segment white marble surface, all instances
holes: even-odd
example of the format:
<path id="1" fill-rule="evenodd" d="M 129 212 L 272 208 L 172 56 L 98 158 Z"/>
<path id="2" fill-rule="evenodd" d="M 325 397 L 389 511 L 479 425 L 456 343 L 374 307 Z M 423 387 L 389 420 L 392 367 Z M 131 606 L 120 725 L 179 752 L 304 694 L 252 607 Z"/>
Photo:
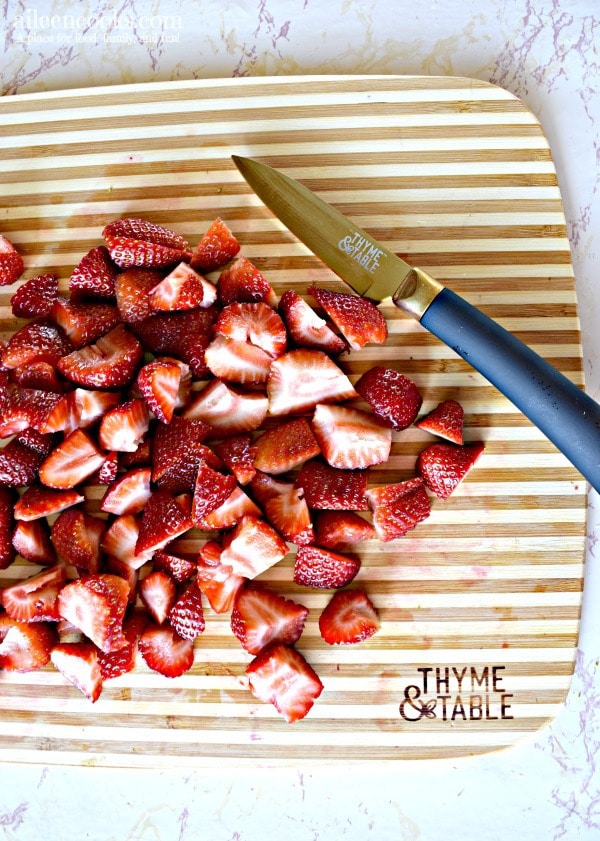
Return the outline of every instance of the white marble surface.
<path id="1" fill-rule="evenodd" d="M 436 0 L 423 5 L 409 0 L 157 0 L 89 0 L 75 5 L 54 0 L 3 0 L 6 45 L 0 61 L 3 95 L 140 81 L 276 74 L 379 73 L 471 76 L 503 85 L 524 100 L 540 120 L 549 140 L 560 181 L 576 273 L 588 389 L 593 396 L 600 397 L 600 298 L 596 293 L 600 263 L 600 100 L 599 81 L 600 7 L 597 0 Z M 600 557 L 600 502 L 595 491 L 590 496 L 585 592 L 577 670 L 568 702 L 559 717 L 535 738 L 507 751 L 470 760 L 412 763 L 340 772 L 281 770 L 164 773 L 45 767 L 0 767 L 0 838 L 21 840 L 47 837 L 88 839 L 248 841 L 266 837 L 297 839 L 396 839 L 400 841 L 510 841 L 534 837 L 559 841 L 594 841 L 600 837 L 600 772 L 596 760 L 600 747 Z"/>

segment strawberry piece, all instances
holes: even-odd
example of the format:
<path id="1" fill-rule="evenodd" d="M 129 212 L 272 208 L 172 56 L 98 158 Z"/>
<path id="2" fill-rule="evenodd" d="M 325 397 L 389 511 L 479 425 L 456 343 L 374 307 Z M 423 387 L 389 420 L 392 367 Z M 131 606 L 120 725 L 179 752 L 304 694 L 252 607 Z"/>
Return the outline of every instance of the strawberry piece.
<path id="1" fill-rule="evenodd" d="M 240 250 L 240 244 L 227 225 L 221 218 L 217 218 L 210 225 L 199 241 L 192 253 L 190 264 L 194 269 L 206 273 L 220 269 L 236 256 Z"/>
<path id="2" fill-rule="evenodd" d="M 356 384 L 356 390 L 370 406 L 374 413 L 386 425 L 396 430 L 405 429 L 415 421 L 422 403 L 422 397 L 416 384 L 396 370 L 376 365 L 360 377 Z"/>
<path id="3" fill-rule="evenodd" d="M 70 300 L 75 301 L 105 299 L 114 299 L 115 295 L 114 281 L 119 270 L 112 261 L 108 250 L 105 245 L 91 248 L 81 259 L 73 271 L 69 281 Z"/>
<path id="4" fill-rule="evenodd" d="M 288 552 L 287 544 L 271 526 L 259 517 L 246 514 L 224 540 L 221 556 L 221 563 L 232 568 L 234 574 L 252 579 L 281 560 Z"/>
<path id="5" fill-rule="evenodd" d="M 359 559 L 328 550 L 317 546 L 300 546 L 297 551 L 294 568 L 294 582 L 302 586 L 327 589 L 340 588 L 351 582 L 359 572 L 361 564 Z"/>
<path id="6" fill-rule="evenodd" d="M 38 622 L 32 623 L 17 622 L 5 614 L 0 617 L 0 669 L 8 671 L 26 672 L 41 669 L 49 663 L 51 651 L 57 641 L 56 630 L 53 623 Z"/>
<path id="7" fill-rule="evenodd" d="M 126 618 L 123 627 L 123 633 L 129 644 L 118 650 L 108 653 L 98 651 L 98 660 L 103 681 L 116 678 L 123 674 L 133 671 L 136 665 L 136 658 L 139 638 L 149 623 L 149 618 L 144 611 L 139 610 L 134 612 Z"/>
<path id="8" fill-rule="evenodd" d="M 234 383 L 251 385 L 265 383 L 269 375 L 272 357 L 260 348 L 248 342 L 228 338 L 218 333 L 205 350 L 205 361 L 211 373 L 219 379 Z"/>
<path id="9" fill-rule="evenodd" d="M 312 423 L 313 431 L 325 458 L 331 466 L 344 469 L 362 469 L 385 462 L 389 457 L 391 446 L 391 429 L 384 427 L 376 417 L 360 410 L 342 406 L 319 404 L 315 410 Z"/>
<path id="10" fill-rule="evenodd" d="M 169 678 L 179 677 L 192 668 L 194 661 L 194 642 L 182 638 L 168 626 L 157 626 L 150 623 L 140 637 L 138 645 L 141 655 L 149 668 Z"/>
<path id="11" fill-rule="evenodd" d="M 239 257 L 232 265 L 222 271 L 218 279 L 217 285 L 218 299 L 224 307 L 235 302 L 250 303 L 263 302 L 274 308 L 277 306 L 277 297 L 270 284 L 254 264 L 247 257 Z"/>
<path id="12" fill-rule="evenodd" d="M 102 571 L 108 573 L 116 575 L 126 581 L 128 586 L 128 605 L 133 605 L 137 602 L 139 575 L 139 569 L 134 569 L 125 562 L 114 556 L 108 556 L 103 564 Z"/>
<path id="13" fill-rule="evenodd" d="M 97 647 L 91 643 L 84 641 L 66 642 L 56 644 L 51 653 L 51 660 L 56 669 L 86 697 L 93 703 L 97 702 L 102 690 L 102 676 Z"/>
<path id="14" fill-rule="evenodd" d="M 176 601 L 169 611 L 169 623 L 175 632 L 182 638 L 193 642 L 205 629 L 205 623 L 200 590 L 194 581 Z"/>
<path id="15" fill-rule="evenodd" d="M 142 516 L 135 548 L 136 554 L 144 553 L 161 549 L 169 542 L 190 529 L 192 525 L 191 518 L 178 501 L 167 492 L 162 490 L 158 490 L 153 492 L 145 506 Z"/>
<path id="16" fill-rule="evenodd" d="M 251 692 L 261 701 L 272 703 L 289 724 L 299 720 L 306 716 L 323 690 L 323 684 L 316 673 L 300 653 L 290 646 L 280 643 L 274 643 L 259 653 L 246 669 Z"/>
<path id="17" fill-rule="evenodd" d="M 261 516 L 262 512 L 258 507 L 240 487 L 236 487 L 228 498 L 217 508 L 207 515 L 204 519 L 204 528 L 208 530 L 217 529 L 228 529 L 234 526 L 246 515 Z"/>
<path id="18" fill-rule="evenodd" d="M 146 319 L 154 312 L 150 292 L 162 281 L 162 274 L 155 269 L 135 268 L 129 268 L 116 276 L 114 283 L 117 307 L 122 320 L 129 325 L 134 325 Z"/>
<path id="19" fill-rule="evenodd" d="M 188 559 L 159 550 L 154 554 L 153 561 L 153 566 L 154 570 L 161 570 L 169 574 L 177 583 L 181 584 L 190 580 L 196 572 L 197 566 L 195 562 Z"/>
<path id="20" fill-rule="evenodd" d="M 429 517 L 431 510 L 430 500 L 421 479 L 417 477 L 406 481 L 373 488 L 367 491 L 367 496 L 373 512 L 373 524 L 379 540 L 385 542 L 402 536 L 414 528 L 421 522 Z"/>
<path id="21" fill-rule="evenodd" d="M 306 418 L 296 418 L 281 424 L 262 433 L 256 440 L 257 454 L 254 463 L 255 468 L 263 472 L 270 473 L 276 475 L 292 470 L 320 453 L 319 445 Z"/>
<path id="22" fill-rule="evenodd" d="M 16 384 L 24 387 L 54 392 L 61 393 L 65 390 L 65 386 L 63 382 L 59 377 L 55 367 L 51 364 L 42 360 L 37 360 L 23 366 L 11 370 L 11 378 Z"/>
<path id="23" fill-rule="evenodd" d="M 222 545 L 214 540 L 208 540 L 200 550 L 198 559 L 196 580 L 199 588 L 208 600 L 212 609 L 219 614 L 231 611 L 237 594 L 247 580 L 244 576 L 235 575 L 230 566 L 221 563 Z"/>
<path id="24" fill-rule="evenodd" d="M 324 402 L 338 402 L 354 398 L 358 395 L 346 374 L 322 351 L 301 348 L 289 351 L 272 361 L 267 384 L 267 393 L 269 401 L 269 411 L 271 415 L 280 415 L 307 411 Z"/>
<path id="25" fill-rule="evenodd" d="M 251 481 L 257 472 L 254 465 L 257 449 L 250 435 L 237 435 L 225 439 L 215 444 L 214 449 L 215 453 L 232 472 L 239 484 L 244 485 Z"/>
<path id="26" fill-rule="evenodd" d="M 252 483 L 252 490 L 263 507 L 267 520 L 286 541 L 300 545 L 311 543 L 314 538 L 313 528 L 309 510 L 302 492 L 290 482 L 283 482 L 275 480 L 267 474 L 258 473 Z"/>
<path id="27" fill-rule="evenodd" d="M 223 308 L 215 325 L 215 331 L 229 339 L 249 343 L 260 348 L 272 357 L 277 357 L 285 351 L 287 346 L 287 334 L 285 326 L 280 316 L 269 306 L 263 302 L 251 303 L 236 302 Z"/>
<path id="28" fill-rule="evenodd" d="M 352 349 L 359 350 L 368 343 L 379 344 L 384 344 L 388 336 L 387 324 L 385 319 L 375 305 L 365 298 L 357 295 L 333 291 L 316 287 L 309 287 L 307 291 L 313 296 L 338 328 Z"/>
<path id="29" fill-rule="evenodd" d="M 210 426 L 214 437 L 225 437 L 255 430 L 261 426 L 267 415 L 269 404 L 267 397 L 260 393 L 244 393 L 215 378 L 187 405 L 183 412 L 183 418 L 201 420 Z"/>
<path id="30" fill-rule="evenodd" d="M 45 318 L 49 316 L 54 302 L 58 296 L 58 277 L 53 274 L 43 274 L 25 281 L 21 284 L 10 300 L 12 313 L 17 318 Z"/>
<path id="31" fill-rule="evenodd" d="M 44 423 L 44 430 L 48 432 L 63 431 L 66 435 L 78 428 L 86 428 L 92 425 L 106 413 L 117 406 L 120 400 L 120 394 L 116 392 L 76 388 L 62 396 L 49 412 Z"/>
<path id="32" fill-rule="evenodd" d="M 254 584 L 242 588 L 236 597 L 231 616 L 231 629 L 245 650 L 255 655 L 272 642 L 283 643 L 292 645 L 301 637 L 308 614 L 308 608 L 273 592 L 258 584 Z"/>
<path id="33" fill-rule="evenodd" d="M 68 563 L 76 567 L 79 572 L 83 573 L 87 572 L 94 573 L 99 571 L 101 560 L 101 541 L 107 526 L 106 521 L 90 514 L 79 508 L 69 508 L 61 513 L 51 527 L 51 540 L 59 556 Z"/>
<path id="34" fill-rule="evenodd" d="M 101 510 L 118 515 L 129 514 L 136 514 L 142 511 L 151 495 L 151 469 L 147 467 L 131 469 L 118 478 L 107 488 L 100 505 Z"/>
<path id="35" fill-rule="evenodd" d="M 43 460 L 39 468 L 39 480 L 48 487 L 68 490 L 83 482 L 101 467 L 105 458 L 91 438 L 85 431 L 77 429 L 69 435 Z"/>
<path id="36" fill-rule="evenodd" d="M 359 589 L 337 590 L 320 615 L 318 624 L 321 635 L 326 642 L 331 645 L 342 644 L 354 644 L 366 640 L 378 631 L 380 624 L 376 609 L 364 590 Z"/>
<path id="37" fill-rule="evenodd" d="M 136 552 L 136 546 L 139 535 L 139 522 L 134 515 L 121 515 L 116 518 L 104 533 L 101 543 L 102 550 L 110 556 L 124 563 L 132 569 L 137 570 L 152 558 L 153 550 L 141 552 Z"/>
<path id="38" fill-rule="evenodd" d="M 68 489 L 62 490 L 49 488 L 36 484 L 28 487 L 14 505 L 14 519 L 28 521 L 56 514 L 72 506 L 84 502 L 85 496 L 74 490 Z"/>
<path id="39" fill-rule="evenodd" d="M 157 570 L 150 573 L 140 582 L 138 590 L 141 600 L 155 622 L 159 625 L 164 623 L 177 597 L 177 592 L 175 582 L 166 572 Z"/>
<path id="40" fill-rule="evenodd" d="M 102 417 L 98 433 L 98 438 L 100 445 L 104 450 L 120 452 L 134 452 L 143 440 L 149 427 L 150 421 L 150 416 L 147 404 L 143 398 L 135 398 L 117 406 Z"/>
<path id="41" fill-rule="evenodd" d="M 56 553 L 50 539 L 50 528 L 46 519 L 39 519 L 28 521 L 17 521 L 12 537 L 13 547 L 20 556 L 33 563 L 44 566 L 56 563 Z"/>
<path id="42" fill-rule="evenodd" d="M 58 564 L 28 578 L 4 588 L 1 592 L 1 602 L 8 615 L 13 619 L 21 622 L 58 621 L 57 598 L 59 593 L 66 581 L 66 567 L 62 564 Z"/>
<path id="43" fill-rule="evenodd" d="M 0 416 L 0 437 L 5 438 L 30 428 L 42 433 L 47 431 L 47 420 L 54 408 L 62 399 L 60 394 L 36 389 L 25 388 L 20 386 L 10 386 L 6 392 L 6 402 Z"/>
<path id="44" fill-rule="evenodd" d="M 314 519 L 314 525 L 315 543 L 323 548 L 334 549 L 342 548 L 372 539 L 375 534 L 374 526 L 354 511 L 325 510 L 317 513 Z"/>
<path id="45" fill-rule="evenodd" d="M 132 325 L 132 329 L 141 341 L 145 349 L 156 356 L 171 355 L 188 364 L 194 376 L 200 378 L 206 375 L 208 371 L 205 362 L 204 353 L 212 338 L 214 325 L 219 311 L 216 307 L 184 311 L 155 314 Z"/>
<path id="46" fill-rule="evenodd" d="M 205 518 L 222 505 L 233 492 L 236 487 L 235 476 L 225 475 L 214 470 L 204 462 L 199 466 L 194 489 L 192 507 L 192 522 L 198 528 L 205 528 Z"/>
<path id="47" fill-rule="evenodd" d="M 284 321 L 290 337 L 297 346 L 321 350 L 333 355 L 337 355 L 347 349 L 347 343 L 337 334 L 330 327 L 295 290 L 289 289 L 283 293 L 279 302 L 279 311 Z"/>
<path id="48" fill-rule="evenodd" d="M 0 236 L 0 286 L 10 285 L 16 281 L 20 277 L 24 270 L 24 263 L 22 258 L 12 243 L 4 236 Z"/>
<path id="49" fill-rule="evenodd" d="M 12 488 L 30 485 L 37 479 L 40 466 L 44 459 L 43 454 L 21 443 L 14 437 L 4 447 L 0 448 L 0 486 Z"/>
<path id="50" fill-rule="evenodd" d="M 417 469 L 429 489 L 440 499 L 447 499 L 465 478 L 482 454 L 484 450 L 484 444 L 480 442 L 473 442 L 461 446 L 448 443 L 435 443 L 428 446 L 420 453 L 417 462 Z"/>
<path id="51" fill-rule="evenodd" d="M 0 487 L 0 569 L 5 569 L 11 564 L 15 557 L 15 550 L 13 539 L 15 524 L 13 513 L 13 506 L 16 493 L 12 490 L 4 487 Z"/>
<path id="52" fill-rule="evenodd" d="M 100 302 L 90 303 L 73 302 L 58 297 L 53 303 L 50 314 L 52 319 L 65 333 L 73 348 L 78 349 L 95 341 L 118 325 L 121 319 L 118 309 L 112 304 Z"/>
<path id="53" fill-rule="evenodd" d="M 54 436 L 50 434 L 45 434 L 31 428 L 28 428 L 15 435 L 15 440 L 39 454 L 45 456 L 51 452 L 54 446 Z"/>
<path id="54" fill-rule="evenodd" d="M 367 488 L 368 470 L 362 469 L 342 469 L 333 467 L 320 458 L 316 458 L 306 462 L 301 468 L 296 478 L 296 485 L 303 489 L 305 498 L 309 507 L 315 509 L 348 510 L 368 510 L 368 503 L 365 493 Z"/>
<path id="55" fill-rule="evenodd" d="M 72 352 L 59 360 L 58 369 L 66 377 L 79 385 L 91 388 L 122 388 L 130 383 L 143 356 L 143 351 L 140 343 L 124 325 L 120 324 L 93 344 Z"/>
<path id="56" fill-rule="evenodd" d="M 188 264 L 182 262 L 177 266 L 149 292 L 150 303 L 152 311 L 176 311 L 193 309 L 199 307 L 207 308 L 216 301 L 217 293 L 216 287 L 191 268 Z"/>
<path id="57" fill-rule="evenodd" d="M 443 438 L 455 444 L 459 445 L 463 445 L 464 411 L 460 403 L 452 399 L 447 399 L 438 404 L 433 410 L 414 423 L 416 427 Z"/>
<path id="58" fill-rule="evenodd" d="M 25 366 L 35 362 L 42 361 L 55 366 L 62 357 L 73 349 L 63 330 L 48 319 L 40 319 L 27 323 L 14 333 L 1 353 L 0 358 L 3 367 L 13 369 Z"/>
<path id="59" fill-rule="evenodd" d="M 210 430 L 209 426 L 201 420 L 195 420 L 174 416 L 170 424 L 159 424 L 154 435 L 151 458 L 152 462 L 152 480 L 160 488 L 174 494 L 193 491 L 199 466 L 204 461 L 215 470 L 222 466 L 220 461 L 203 442 Z"/>
<path id="60" fill-rule="evenodd" d="M 115 481 L 118 473 L 119 467 L 118 454 L 113 451 L 106 456 L 105 460 L 95 476 L 90 479 L 91 484 L 96 483 L 100 485 L 109 485 Z"/>
<path id="61" fill-rule="evenodd" d="M 191 373 L 188 365 L 178 360 L 167 358 L 161 358 L 148 363 L 141 368 L 137 377 L 137 384 L 144 399 L 149 409 L 161 423 L 170 423 L 176 410 L 181 408 L 186 404 L 189 397 L 191 386 Z"/>
<path id="62" fill-rule="evenodd" d="M 110 254 L 111 259 L 121 267 L 140 266 L 150 267 L 155 266 L 167 266 L 191 257 L 190 247 L 184 238 L 169 229 L 144 219 L 126 218 L 113 221 L 106 225 L 102 233 Z"/>
<path id="63" fill-rule="evenodd" d="M 92 574 L 66 584 L 58 595 L 58 608 L 60 616 L 73 624 L 101 650 L 107 652 L 117 650 L 128 644 L 123 634 L 122 626 L 129 595 L 127 582 L 118 576 L 110 574 Z"/>

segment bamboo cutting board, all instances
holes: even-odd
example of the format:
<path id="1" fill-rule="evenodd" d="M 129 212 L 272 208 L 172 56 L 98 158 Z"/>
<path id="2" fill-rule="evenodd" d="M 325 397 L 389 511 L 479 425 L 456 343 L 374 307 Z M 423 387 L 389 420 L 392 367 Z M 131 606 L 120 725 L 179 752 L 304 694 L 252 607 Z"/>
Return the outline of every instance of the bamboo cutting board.
<path id="1" fill-rule="evenodd" d="M 92 706 L 52 668 L 29 674 L 0 674 L 0 760 L 120 766 L 318 764 L 467 756 L 513 745 L 555 717 L 565 699 L 573 670 L 581 602 L 587 486 L 565 458 L 503 397 L 450 350 L 391 306 L 388 344 L 348 356 L 343 364 L 353 379 L 373 364 L 390 364 L 417 382 L 424 396 L 423 413 L 447 396 L 461 400 L 466 411 L 466 440 L 485 440 L 486 452 L 459 490 L 446 502 L 435 501 L 431 518 L 400 541 L 363 544 L 359 577 L 380 612 L 381 631 L 365 644 L 332 649 L 319 638 L 317 619 L 331 593 L 301 589 L 291 582 L 293 553 L 261 578 L 311 609 L 299 649 L 318 672 L 326 688 L 306 719 L 288 726 L 271 706 L 256 702 L 242 683 L 249 659 L 230 632 L 227 618 L 206 611 L 207 629 L 196 643 L 194 670 L 174 682 L 149 671 L 141 660 L 135 672 L 105 684 L 101 699 Z M 242 243 L 242 253 L 255 262 L 279 293 L 315 284 L 338 288 L 338 281 L 262 206 L 231 164 L 231 153 L 259 158 L 297 177 L 410 262 L 420 266 L 507 327 L 578 384 L 583 385 L 579 327 L 569 247 L 555 170 L 543 131 L 531 112 L 508 92 L 478 81 L 456 77 L 334 77 L 260 78 L 138 85 L 10 97 L 0 101 L 2 231 L 25 255 L 26 277 L 57 270 L 64 290 L 73 267 L 90 247 L 101 243 L 101 228 L 116 216 L 137 215 L 171 226 L 194 244 L 217 214 L 228 223 Z M 413 428 L 395 435 L 390 463 L 371 472 L 372 485 L 412 476 L 417 455 L 432 437 Z M 17 326 L 10 312 L 10 288 L 0 293 L 0 326 L 3 339 Z M 0 586 L 37 570 L 19 559 L 0 577 Z M 193 553 L 207 536 L 193 532 L 173 548 Z M 89 506 L 96 511 L 101 491 L 90 495 Z"/>

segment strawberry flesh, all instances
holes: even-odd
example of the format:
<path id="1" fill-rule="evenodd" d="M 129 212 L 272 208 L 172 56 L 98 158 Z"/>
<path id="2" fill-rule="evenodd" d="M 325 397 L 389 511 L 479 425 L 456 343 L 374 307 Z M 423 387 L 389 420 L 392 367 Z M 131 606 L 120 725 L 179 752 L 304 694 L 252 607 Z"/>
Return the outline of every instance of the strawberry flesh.
<path id="1" fill-rule="evenodd" d="M 79 628 L 101 651 L 108 652 L 117 650 L 128 644 L 123 634 L 122 626 L 129 595 L 127 582 L 118 576 L 110 574 L 92 574 L 66 584 L 58 595 L 58 609 L 60 616 Z"/>
<path id="2" fill-rule="evenodd" d="M 97 647 L 90 642 L 80 641 L 58 643 L 51 652 L 51 660 L 56 669 L 86 697 L 90 702 L 95 703 L 101 695 L 103 681 Z"/>
<path id="3" fill-rule="evenodd" d="M 206 273 L 220 269 L 236 256 L 240 250 L 240 243 L 223 220 L 219 217 L 214 220 L 198 242 L 191 255 L 190 264 L 193 268 L 201 272 Z"/>
<path id="4" fill-rule="evenodd" d="M 194 642 L 182 638 L 168 625 L 160 626 L 150 623 L 140 637 L 138 645 L 142 657 L 150 669 L 170 678 L 178 677 L 190 670 L 194 662 Z"/>
<path id="5" fill-rule="evenodd" d="M 317 287 L 309 287 L 307 291 L 313 296 L 335 324 L 352 349 L 359 350 L 368 343 L 379 344 L 385 343 L 388 333 L 386 320 L 376 306 L 366 299 L 357 295 L 333 291 Z"/>
<path id="6" fill-rule="evenodd" d="M 369 638 L 379 630 L 380 624 L 377 612 L 371 601 L 363 589 L 344 589 L 336 592 L 323 610 L 319 618 L 319 629 L 322 637 L 329 645 L 346 644 L 356 644 Z"/>
<path id="7" fill-rule="evenodd" d="M 246 668 L 250 691 L 261 701 L 271 703 L 289 724 L 295 722 L 306 716 L 323 690 L 323 684 L 316 673 L 300 653 L 291 646 L 280 643 L 274 643 L 261 651 Z"/>
<path id="8" fill-rule="evenodd" d="M 434 409 L 415 423 L 416 427 L 443 438 L 457 445 L 463 445 L 464 410 L 458 401 L 451 399 L 447 399 L 438 404 Z"/>
<path id="9" fill-rule="evenodd" d="M 367 495 L 373 514 L 373 526 L 380 541 L 385 542 L 401 537 L 428 518 L 431 512 L 431 504 L 423 482 L 418 476 L 406 481 L 369 489 Z"/>
<path id="10" fill-rule="evenodd" d="M 236 597 L 231 616 L 231 627 L 234 634 L 239 640 L 245 650 L 252 654 L 257 654 L 270 643 L 277 642 L 292 645 L 301 637 L 308 614 L 308 608 L 273 592 L 261 585 L 253 584 L 242 588 Z"/>

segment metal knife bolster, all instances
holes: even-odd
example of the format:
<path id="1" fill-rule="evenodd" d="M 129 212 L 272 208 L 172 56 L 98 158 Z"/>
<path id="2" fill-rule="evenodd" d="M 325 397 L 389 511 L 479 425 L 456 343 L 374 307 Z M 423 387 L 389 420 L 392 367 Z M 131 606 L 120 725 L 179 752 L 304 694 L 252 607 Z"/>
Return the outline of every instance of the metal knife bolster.
<path id="1" fill-rule="evenodd" d="M 404 278 L 400 285 L 392 295 L 392 300 L 395 305 L 414 318 L 420 321 L 422 317 L 430 305 L 444 288 L 444 286 L 420 268 L 411 268 Z M 389 278 L 382 278 L 373 282 L 364 293 L 364 296 L 379 303 L 389 295 Z"/>

